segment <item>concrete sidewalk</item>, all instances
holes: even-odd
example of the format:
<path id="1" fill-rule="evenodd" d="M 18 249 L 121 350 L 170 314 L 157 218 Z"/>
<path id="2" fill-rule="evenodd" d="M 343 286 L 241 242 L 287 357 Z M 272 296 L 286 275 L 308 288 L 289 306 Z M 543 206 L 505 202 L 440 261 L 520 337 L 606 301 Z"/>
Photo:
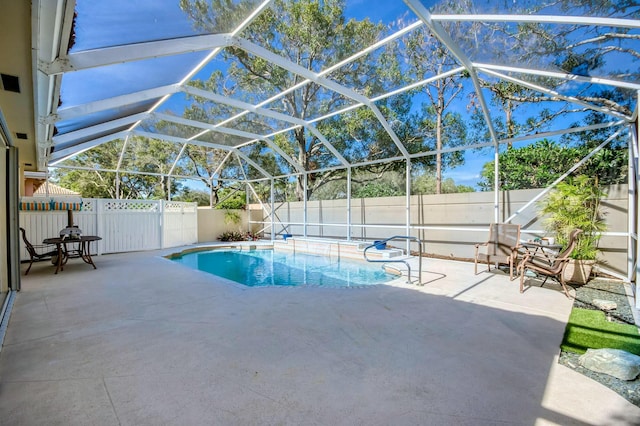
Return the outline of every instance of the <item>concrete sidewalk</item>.
<path id="1" fill-rule="evenodd" d="M 56 276 L 50 264 L 37 263 L 23 280 L 23 290 L 18 294 L 0 358 L 0 423 L 10 425 L 228 425 L 263 424 L 326 425 L 494 425 L 498 424 L 623 425 L 640 424 L 640 409 L 601 385 L 557 363 L 560 343 L 572 303 L 557 289 L 532 288 L 520 295 L 517 282 L 500 273 L 473 274 L 473 264 L 425 259 L 424 288 L 403 284 L 350 289 L 294 288 L 248 288 L 165 260 L 159 251 L 95 257 L 97 270 L 74 259 Z"/>

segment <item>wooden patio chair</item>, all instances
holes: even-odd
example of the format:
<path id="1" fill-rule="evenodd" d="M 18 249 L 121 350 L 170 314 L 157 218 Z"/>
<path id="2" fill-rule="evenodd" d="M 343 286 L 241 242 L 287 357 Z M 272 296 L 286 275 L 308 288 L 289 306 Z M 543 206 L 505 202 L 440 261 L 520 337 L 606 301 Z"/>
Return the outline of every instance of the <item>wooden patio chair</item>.
<path id="1" fill-rule="evenodd" d="M 544 256 L 536 256 L 532 254 L 527 254 L 517 267 L 520 273 L 520 292 L 524 292 L 524 280 L 526 270 L 530 270 L 545 277 L 543 285 L 549 277 L 556 279 L 561 285 L 566 296 L 570 298 L 563 272 L 567 265 L 571 254 L 576 247 L 579 234 L 584 231 L 576 229 L 571 232 L 569 239 L 568 246 L 554 257 L 550 258 L 548 255 Z"/>
<path id="2" fill-rule="evenodd" d="M 486 243 L 480 243 L 475 245 L 475 259 L 474 264 L 475 270 L 475 274 L 478 274 L 478 262 L 487 262 L 487 271 L 489 271 L 491 263 L 500 264 L 509 264 L 509 269 L 510 279 L 513 280 L 513 271 L 516 264 L 520 239 L 520 225 L 499 223 L 494 223 L 490 225 L 489 239 Z M 487 248 L 484 253 L 479 250 L 483 246 Z"/>
<path id="3" fill-rule="evenodd" d="M 26 236 L 26 232 L 24 228 L 20 227 L 20 230 L 22 234 L 22 238 L 26 249 L 30 256 L 30 263 L 25 273 L 26 276 L 29 272 L 31 267 L 34 261 L 52 257 L 58 255 L 58 250 L 56 245 L 34 245 L 29 242 Z"/>

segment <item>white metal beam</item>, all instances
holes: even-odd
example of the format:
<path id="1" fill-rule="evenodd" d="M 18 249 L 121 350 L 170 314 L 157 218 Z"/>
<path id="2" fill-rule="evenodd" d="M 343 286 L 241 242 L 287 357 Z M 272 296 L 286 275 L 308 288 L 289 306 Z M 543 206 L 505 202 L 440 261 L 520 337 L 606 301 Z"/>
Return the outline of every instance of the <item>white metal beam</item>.
<path id="1" fill-rule="evenodd" d="M 135 103 L 153 99 L 179 92 L 181 86 L 174 84 L 154 88 L 124 95 L 117 96 L 71 107 L 59 110 L 55 114 L 51 114 L 41 120 L 41 123 L 50 124 L 63 120 L 71 119 L 93 113 L 123 107 Z"/>
<path id="2" fill-rule="evenodd" d="M 613 140 L 623 133 L 627 129 L 622 128 L 610 136 L 577 163 L 575 163 L 572 167 L 550 184 L 542 191 L 535 196 L 519 209 L 505 220 L 505 224 L 509 222 L 519 215 L 523 211 L 533 204 L 549 192 L 559 183 L 584 164 L 592 157 L 601 150 Z"/>
<path id="3" fill-rule="evenodd" d="M 318 73 L 318 76 L 322 77 L 359 58 L 397 39 L 419 27 L 425 24 L 421 21 L 417 21 L 401 29 L 395 33 L 364 49 Z M 267 105 L 304 86 L 312 82 L 310 79 L 306 79 L 291 87 L 263 101 L 256 105 L 257 108 Z M 248 111 L 244 111 L 231 117 L 223 122 L 222 125 L 235 120 L 246 114 Z M 363 103 L 358 103 L 354 108 L 363 105 Z M 234 32 L 233 35 L 236 35 L 240 32 Z"/>
<path id="4" fill-rule="evenodd" d="M 317 84 L 329 89 L 348 98 L 364 104 L 372 109 L 376 117 L 380 122 L 400 151 L 408 158 L 408 152 L 377 107 L 366 97 L 333 81 L 321 76 L 316 73 L 290 61 L 262 47 L 241 38 L 234 38 L 233 45 L 252 54 L 268 61 L 292 73 L 303 77 L 312 81 Z"/>
<path id="5" fill-rule="evenodd" d="M 38 69 L 48 75 L 52 75 L 109 65 L 182 54 L 207 50 L 211 50 L 215 48 L 229 46 L 230 34 L 208 34 L 203 35 L 139 43 L 88 50 L 70 54 L 67 58 L 60 57 L 49 63 L 39 62 Z"/>
<path id="6" fill-rule="evenodd" d="M 206 130 L 245 138 L 249 140 L 256 139 L 262 139 L 263 136 L 255 133 L 223 127 L 219 127 L 215 125 L 198 121 L 185 118 L 156 112 L 151 115 L 158 119 L 166 121 L 189 126 Z"/>
<path id="7" fill-rule="evenodd" d="M 174 143 L 181 144 L 185 143 L 185 138 L 162 134 L 158 133 L 154 133 L 136 130 L 132 132 L 132 134 L 145 137 L 152 139 L 156 139 Z M 223 150 L 224 151 L 230 151 L 234 150 L 234 147 L 225 145 L 218 144 L 210 142 L 195 140 L 188 140 L 188 143 L 193 145 L 206 147 Z"/>
<path id="8" fill-rule="evenodd" d="M 479 69 L 481 68 L 485 70 L 493 70 L 541 76 L 554 78 L 567 81 L 578 81 L 587 83 L 607 85 L 617 87 L 634 90 L 640 90 L 640 84 L 603 78 L 583 76 L 562 72 L 539 70 L 530 68 L 526 68 L 474 62 L 473 66 Z"/>
<path id="9" fill-rule="evenodd" d="M 482 89 L 473 65 L 470 60 L 449 35 L 439 22 L 433 21 L 430 13 L 422 3 L 418 0 L 404 0 L 405 4 L 422 20 L 436 37 L 442 42 L 444 46 L 448 48 L 452 55 L 456 57 L 469 73 L 471 78 L 488 127 L 492 140 L 497 144 L 498 138 L 489 113 L 489 109 L 483 94 Z"/>
<path id="10" fill-rule="evenodd" d="M 249 41 L 241 38 L 235 37 L 233 40 L 232 45 L 254 55 L 272 63 L 294 74 L 298 75 L 351 99 L 367 104 L 369 104 L 369 99 L 362 95 L 335 82 L 324 77 L 319 76 L 318 74 L 268 50 Z"/>
<path id="11" fill-rule="evenodd" d="M 210 62 L 222 51 L 221 47 L 213 49 L 209 54 L 192 69 L 179 81 L 179 85 L 184 85 L 198 73 L 203 68 Z M 259 15 L 266 9 L 267 9 L 274 0 L 264 0 L 261 4 L 242 21 L 229 35 L 234 36 L 241 32 Z M 148 112 L 153 112 L 163 104 L 170 96 L 166 95 L 156 103 Z M 131 130 L 133 130 L 140 123 L 136 123 Z"/>
<path id="12" fill-rule="evenodd" d="M 167 174 L 168 176 L 172 176 L 173 172 L 177 166 L 183 154 L 187 147 L 188 143 L 186 141 L 182 146 L 171 167 Z"/>
<path id="13" fill-rule="evenodd" d="M 265 170 L 259 165 L 254 161 L 247 156 L 247 155 L 236 149 L 234 152 L 239 158 L 241 158 L 261 173 L 266 177 L 272 180 L 273 176 Z M 247 178 L 245 174 L 245 176 L 245 181 Z M 240 163 L 241 167 L 242 167 L 241 161 Z M 244 170 L 243 173 L 244 175 Z"/>
<path id="14" fill-rule="evenodd" d="M 144 112 L 125 117 L 88 127 L 67 133 L 55 136 L 53 138 L 54 145 L 62 144 L 72 142 L 77 139 L 82 139 L 93 135 L 98 134 L 142 120 L 148 117 L 148 113 Z"/>
<path id="15" fill-rule="evenodd" d="M 616 111 L 611 110 L 605 107 L 600 107 L 574 97 L 564 95 L 554 90 L 538 85 L 534 84 L 494 71 L 487 69 L 478 68 L 477 71 L 482 71 L 490 75 L 492 75 L 504 80 L 509 81 L 524 87 L 541 92 L 554 98 L 561 99 L 571 103 L 574 103 L 594 111 L 598 111 L 611 116 L 627 121 L 631 118 Z"/>
<path id="16" fill-rule="evenodd" d="M 432 14 L 431 17 L 434 21 L 447 22 L 502 22 L 525 23 L 544 23 L 568 25 L 603 26 L 608 27 L 631 28 L 640 28 L 640 21 L 632 19 L 608 18 L 579 16 L 557 15 L 539 15 L 533 14 L 529 15 L 485 14 Z"/>
<path id="17" fill-rule="evenodd" d="M 268 117 L 300 126 L 306 126 L 308 123 L 304 120 L 281 113 L 269 109 L 258 107 L 248 103 L 228 97 L 220 95 L 204 90 L 189 86 L 183 86 L 181 90 L 186 93 L 191 95 L 200 97 L 222 104 L 230 106 L 260 115 Z"/>
<path id="18" fill-rule="evenodd" d="M 131 135 L 129 134 L 125 137 L 124 142 L 120 154 L 116 168 L 116 170 L 120 170 L 121 168 L 122 163 L 124 159 L 124 155 L 126 151 Z"/>
<path id="19" fill-rule="evenodd" d="M 209 178 L 211 180 L 215 179 L 214 178 L 214 176 L 218 175 L 222 169 L 223 166 L 230 157 L 232 153 L 232 151 L 229 151 L 225 156 L 221 162 L 215 170 L 214 170 Z"/>
<path id="20" fill-rule="evenodd" d="M 114 140 L 126 137 L 129 132 L 123 131 L 108 135 L 64 149 L 56 150 L 50 155 L 50 160 L 49 165 L 52 166 L 69 158 L 73 157 L 94 147 Z"/>
<path id="21" fill-rule="evenodd" d="M 68 165 L 57 165 L 55 166 L 51 166 L 59 169 L 80 170 L 116 173 L 138 175 L 163 176 L 167 176 L 166 173 L 155 172 L 141 171 L 132 170 L 120 171 L 116 169 L 99 167 L 74 166 Z M 175 175 L 171 178 L 178 179 L 201 180 L 202 178 L 198 176 Z"/>
<path id="22" fill-rule="evenodd" d="M 273 149 L 295 168 L 299 170 L 299 166 L 285 153 L 269 139 L 261 135 L 236 129 L 228 128 L 179 117 L 160 113 L 153 113 L 153 116 L 160 119 L 176 123 L 204 129 L 208 132 L 209 131 L 237 136 L 248 139 L 247 143 L 231 146 L 229 148 L 234 148 L 258 141 L 265 141 Z M 192 138 L 186 139 L 191 142 Z M 205 131 L 199 135 L 206 133 Z M 194 137 L 197 138 L 199 134 Z"/>
<path id="23" fill-rule="evenodd" d="M 488 106 L 484 96 L 480 82 L 471 60 L 467 56 L 442 26 L 440 22 L 432 20 L 430 12 L 427 9 L 419 0 L 404 0 L 405 4 L 423 21 L 431 31 L 468 71 L 473 83 L 478 101 L 481 107 L 482 112 L 494 145 L 494 221 L 499 222 L 499 182 L 498 177 L 499 157 L 498 152 L 499 146 L 498 139 Z"/>
<path id="24" fill-rule="evenodd" d="M 321 142 L 340 162 L 340 163 L 346 167 L 350 164 L 349 163 L 326 138 L 321 132 L 319 132 L 315 126 L 310 125 L 308 128 L 312 134 L 314 134 Z"/>

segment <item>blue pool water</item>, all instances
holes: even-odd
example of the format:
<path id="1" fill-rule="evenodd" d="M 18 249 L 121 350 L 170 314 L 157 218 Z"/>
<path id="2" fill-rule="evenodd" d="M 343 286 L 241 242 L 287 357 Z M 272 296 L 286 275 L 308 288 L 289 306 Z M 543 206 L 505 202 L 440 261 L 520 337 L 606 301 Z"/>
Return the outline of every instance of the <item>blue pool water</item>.
<path id="1" fill-rule="evenodd" d="M 226 278 L 251 287 L 272 286 L 302 286 L 347 287 L 381 284 L 399 277 L 384 272 L 379 264 L 370 264 L 363 262 L 319 256 L 278 252 L 271 250 L 251 250 L 247 251 L 231 250 L 212 250 L 185 254 L 172 260 L 193 268 Z"/>

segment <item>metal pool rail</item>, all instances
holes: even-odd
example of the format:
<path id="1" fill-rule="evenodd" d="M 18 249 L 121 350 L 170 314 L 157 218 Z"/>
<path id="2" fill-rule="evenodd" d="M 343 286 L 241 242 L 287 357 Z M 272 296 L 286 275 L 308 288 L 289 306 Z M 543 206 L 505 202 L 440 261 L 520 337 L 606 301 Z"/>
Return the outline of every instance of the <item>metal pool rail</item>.
<path id="1" fill-rule="evenodd" d="M 422 285 L 421 283 L 422 269 L 422 246 L 423 242 L 419 238 L 411 236 L 403 236 L 399 235 L 388 238 L 384 240 L 377 241 L 370 245 L 365 248 L 363 252 L 364 258 L 367 262 L 376 263 L 403 263 L 408 267 L 408 272 L 407 283 L 411 284 L 411 267 L 409 263 L 404 259 L 399 259 L 395 260 L 391 259 L 369 259 L 367 256 L 367 251 L 372 248 L 385 244 L 389 241 L 396 240 L 401 240 L 414 241 L 418 243 L 419 251 L 419 264 L 418 285 Z"/>

